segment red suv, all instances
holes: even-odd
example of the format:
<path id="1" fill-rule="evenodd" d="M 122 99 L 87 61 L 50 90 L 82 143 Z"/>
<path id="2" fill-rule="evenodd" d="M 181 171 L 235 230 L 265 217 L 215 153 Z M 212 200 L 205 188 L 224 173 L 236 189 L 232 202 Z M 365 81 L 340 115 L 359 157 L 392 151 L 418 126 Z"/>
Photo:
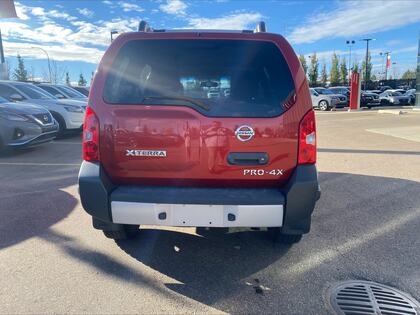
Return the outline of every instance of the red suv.
<path id="1" fill-rule="evenodd" d="M 93 226 L 103 231 L 106 236 L 115 239 L 133 236 L 141 225 L 203 227 L 265 227 L 280 241 L 291 243 L 299 241 L 304 233 L 309 233 L 312 213 L 320 194 L 316 166 L 316 140 L 315 117 L 305 74 L 293 49 L 282 36 L 264 32 L 264 25 L 260 24 L 256 31 L 212 31 L 190 30 L 175 31 L 153 30 L 142 22 L 138 32 L 126 33 L 115 39 L 104 55 L 91 88 L 84 126 L 83 145 L 83 161 L 79 176 L 79 186 L 82 205 L 93 218 Z"/>

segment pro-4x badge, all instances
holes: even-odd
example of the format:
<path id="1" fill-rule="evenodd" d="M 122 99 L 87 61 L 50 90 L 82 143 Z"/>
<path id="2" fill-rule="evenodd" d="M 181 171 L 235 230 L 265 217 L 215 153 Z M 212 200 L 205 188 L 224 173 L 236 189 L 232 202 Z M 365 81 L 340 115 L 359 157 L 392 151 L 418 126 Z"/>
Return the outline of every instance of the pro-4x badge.
<path id="1" fill-rule="evenodd" d="M 158 157 L 166 157 L 167 155 L 166 151 L 162 150 L 131 150 L 127 149 L 126 152 L 126 156 L 139 156 Z"/>

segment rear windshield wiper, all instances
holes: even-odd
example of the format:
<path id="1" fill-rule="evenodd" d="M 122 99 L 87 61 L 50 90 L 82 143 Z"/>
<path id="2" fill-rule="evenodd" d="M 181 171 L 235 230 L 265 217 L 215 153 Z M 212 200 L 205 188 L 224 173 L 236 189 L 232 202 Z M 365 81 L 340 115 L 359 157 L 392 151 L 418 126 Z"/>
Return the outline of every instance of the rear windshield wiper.
<path id="1" fill-rule="evenodd" d="M 149 100 L 175 100 L 188 102 L 193 104 L 207 111 L 211 110 L 210 109 L 208 105 L 198 100 L 186 97 L 160 96 L 147 96 L 142 99 L 142 102 Z"/>

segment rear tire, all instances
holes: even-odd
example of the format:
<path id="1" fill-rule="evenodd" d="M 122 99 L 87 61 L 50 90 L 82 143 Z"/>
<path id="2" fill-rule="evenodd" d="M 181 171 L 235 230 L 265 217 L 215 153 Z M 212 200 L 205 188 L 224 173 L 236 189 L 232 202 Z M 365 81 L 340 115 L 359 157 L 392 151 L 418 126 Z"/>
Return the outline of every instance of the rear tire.
<path id="1" fill-rule="evenodd" d="M 103 230 L 103 234 L 108 238 L 116 240 L 132 239 L 138 236 L 139 232 L 139 225 L 124 225 L 122 229 L 121 230 L 111 231 Z"/>
<path id="2" fill-rule="evenodd" d="M 297 243 L 302 239 L 302 234 L 288 234 L 282 233 L 281 228 L 270 228 L 269 227 L 268 232 L 273 241 L 276 243 L 284 244 L 289 245 Z"/>
<path id="3" fill-rule="evenodd" d="M 321 100 L 318 105 L 319 109 L 322 111 L 326 111 L 330 110 L 330 107 L 327 101 L 323 100 Z"/>

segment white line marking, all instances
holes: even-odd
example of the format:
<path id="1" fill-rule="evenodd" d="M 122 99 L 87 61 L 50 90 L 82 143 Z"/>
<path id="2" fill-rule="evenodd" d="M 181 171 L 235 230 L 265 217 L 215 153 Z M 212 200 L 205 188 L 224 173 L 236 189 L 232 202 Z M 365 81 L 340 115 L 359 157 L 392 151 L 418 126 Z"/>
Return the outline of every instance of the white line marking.
<path id="1" fill-rule="evenodd" d="M 82 164 L 80 163 L 77 164 L 73 163 L 28 163 L 10 162 L 0 162 L 0 165 L 10 165 L 29 166 L 79 166 Z"/>

